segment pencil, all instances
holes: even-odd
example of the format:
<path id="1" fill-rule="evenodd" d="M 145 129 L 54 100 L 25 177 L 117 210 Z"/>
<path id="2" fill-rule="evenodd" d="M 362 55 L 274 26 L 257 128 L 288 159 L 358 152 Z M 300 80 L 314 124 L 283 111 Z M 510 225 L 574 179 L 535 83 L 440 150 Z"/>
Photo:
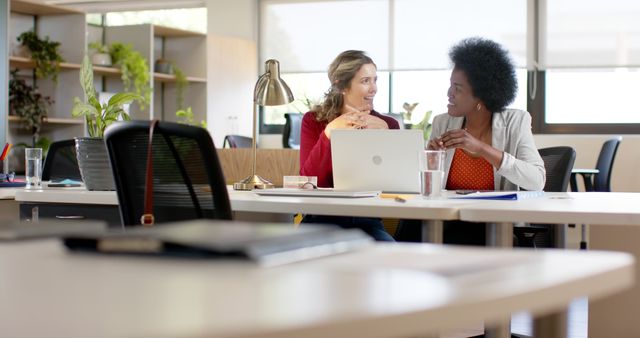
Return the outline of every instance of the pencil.
<path id="1" fill-rule="evenodd" d="M 0 156 L 0 160 L 4 161 L 11 147 L 11 145 L 10 143 L 6 143 Z"/>

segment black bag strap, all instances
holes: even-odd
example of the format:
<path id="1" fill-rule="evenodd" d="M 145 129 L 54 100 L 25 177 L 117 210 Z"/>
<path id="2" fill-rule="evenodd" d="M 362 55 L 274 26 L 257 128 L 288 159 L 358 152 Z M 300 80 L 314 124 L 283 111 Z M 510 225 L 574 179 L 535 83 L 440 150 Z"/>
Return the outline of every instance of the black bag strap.
<path id="1" fill-rule="evenodd" d="M 155 222 L 153 211 L 153 170 L 152 147 L 154 130 L 159 121 L 160 120 L 155 119 L 151 121 L 149 129 L 149 137 L 147 153 L 147 162 L 145 180 L 144 205 L 144 212 L 141 217 L 140 221 L 143 226 L 153 226 Z"/>

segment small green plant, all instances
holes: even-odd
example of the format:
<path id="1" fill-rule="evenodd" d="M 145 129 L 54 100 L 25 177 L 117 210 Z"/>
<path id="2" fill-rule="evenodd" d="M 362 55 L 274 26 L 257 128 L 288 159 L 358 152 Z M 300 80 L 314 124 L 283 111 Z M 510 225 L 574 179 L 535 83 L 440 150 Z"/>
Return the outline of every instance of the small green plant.
<path id="1" fill-rule="evenodd" d="M 101 53 L 108 54 L 109 52 L 109 47 L 106 45 L 105 45 L 98 41 L 95 41 L 90 43 L 89 42 L 88 47 L 89 49 L 95 51 L 95 53 Z"/>
<path id="2" fill-rule="evenodd" d="M 55 83 L 57 80 L 57 76 L 60 70 L 60 63 L 65 61 L 60 55 L 58 49 L 60 42 L 50 41 L 48 36 L 43 39 L 45 40 L 40 39 L 34 31 L 27 31 L 22 33 L 17 37 L 17 41 L 29 49 L 31 53 L 31 57 L 34 61 L 36 65 L 35 71 L 38 78 L 44 78 L 51 77 Z"/>
<path id="3" fill-rule="evenodd" d="M 150 101 L 151 96 L 150 77 L 149 67 L 146 59 L 139 52 L 134 50 L 131 44 L 124 44 L 119 42 L 115 42 L 110 45 L 109 50 L 114 64 L 119 65 L 121 69 L 122 77 L 125 92 L 135 88 L 135 93 L 139 95 L 142 99 L 139 103 L 141 109 L 144 109 L 146 104 Z"/>
<path id="4" fill-rule="evenodd" d="M 184 109 L 184 92 L 188 85 L 187 77 L 182 70 L 173 63 L 173 67 L 176 80 L 176 101 L 178 109 Z"/>
<path id="5" fill-rule="evenodd" d="M 105 128 L 119 119 L 126 120 L 130 120 L 130 117 L 123 108 L 123 105 L 131 103 L 135 101 L 141 102 L 143 99 L 140 95 L 128 92 L 118 93 L 112 96 L 107 103 L 101 104 L 98 99 L 93 80 L 93 68 L 88 56 L 85 53 L 80 71 L 80 81 L 84 94 L 84 102 L 76 97 L 74 100 L 74 105 L 72 111 L 72 116 L 77 117 L 84 116 L 87 127 L 90 137 L 103 137 Z"/>
<path id="6" fill-rule="evenodd" d="M 194 114 L 191 107 L 187 107 L 189 108 L 177 110 L 176 113 L 176 117 L 178 118 L 177 122 L 180 123 L 184 124 L 193 125 L 198 125 L 203 128 L 207 128 L 206 121 L 202 121 L 201 120 L 199 124 L 194 123 Z"/>
<path id="7" fill-rule="evenodd" d="M 27 84 L 25 80 L 18 77 L 17 70 L 11 71 L 11 78 L 9 82 L 9 110 L 11 115 L 15 115 L 19 117 L 23 125 L 24 129 L 31 133 L 33 138 L 32 145 L 36 145 L 40 139 L 40 133 L 43 121 L 47 116 L 49 108 L 55 101 L 48 96 L 44 96 L 38 91 L 37 87 Z"/>
<path id="8" fill-rule="evenodd" d="M 428 140 L 430 136 L 432 128 L 432 124 L 431 124 L 430 120 L 432 113 L 432 111 L 427 111 L 424 116 L 422 120 L 418 123 L 413 125 L 411 129 L 415 129 L 422 130 L 423 132 L 423 136 L 424 140 Z"/>

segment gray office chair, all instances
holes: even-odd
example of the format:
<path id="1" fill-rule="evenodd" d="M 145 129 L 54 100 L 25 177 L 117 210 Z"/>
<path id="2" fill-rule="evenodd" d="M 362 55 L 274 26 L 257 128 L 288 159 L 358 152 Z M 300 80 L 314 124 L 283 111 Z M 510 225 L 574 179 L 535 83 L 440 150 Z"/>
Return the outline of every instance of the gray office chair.
<path id="1" fill-rule="evenodd" d="M 539 152 L 544 162 L 546 173 L 546 179 L 544 191 L 551 192 L 566 192 L 569 185 L 572 170 L 574 165 L 576 154 L 575 150 L 571 147 L 565 146 L 559 146 L 539 149 Z M 530 225 L 514 227 L 514 234 L 517 240 L 517 246 L 522 247 L 552 247 L 555 237 L 553 234 L 554 225 L 536 224 L 528 224 Z"/>
<path id="2" fill-rule="evenodd" d="M 78 181 L 82 181 L 81 175 L 79 170 L 76 152 L 75 140 L 71 139 L 69 140 L 65 140 L 53 142 L 50 146 L 45 159 L 42 172 L 42 181 L 56 181 L 68 179 Z"/>
<path id="3" fill-rule="evenodd" d="M 252 146 L 252 138 L 250 137 L 238 135 L 226 135 L 223 142 L 223 148 L 227 147 L 232 148 L 251 148 Z"/>
<path id="4" fill-rule="evenodd" d="M 284 115 L 286 120 L 283 131 L 283 147 L 285 148 L 300 149 L 301 124 L 303 115 L 298 113 L 287 113 Z"/>

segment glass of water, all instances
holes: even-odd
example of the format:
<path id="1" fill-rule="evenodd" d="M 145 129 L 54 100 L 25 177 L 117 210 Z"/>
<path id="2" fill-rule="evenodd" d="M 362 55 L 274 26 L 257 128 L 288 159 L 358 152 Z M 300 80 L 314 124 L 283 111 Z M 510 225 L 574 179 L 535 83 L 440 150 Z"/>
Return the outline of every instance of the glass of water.
<path id="1" fill-rule="evenodd" d="M 25 189 L 41 189 L 41 182 L 42 152 L 42 148 L 25 148 L 25 176 L 26 184 Z"/>
<path id="2" fill-rule="evenodd" d="M 426 198 L 438 198 L 441 196 L 443 189 L 444 165 L 445 155 L 444 151 L 434 150 L 426 150 L 421 154 L 420 161 L 420 179 L 421 195 Z"/>

